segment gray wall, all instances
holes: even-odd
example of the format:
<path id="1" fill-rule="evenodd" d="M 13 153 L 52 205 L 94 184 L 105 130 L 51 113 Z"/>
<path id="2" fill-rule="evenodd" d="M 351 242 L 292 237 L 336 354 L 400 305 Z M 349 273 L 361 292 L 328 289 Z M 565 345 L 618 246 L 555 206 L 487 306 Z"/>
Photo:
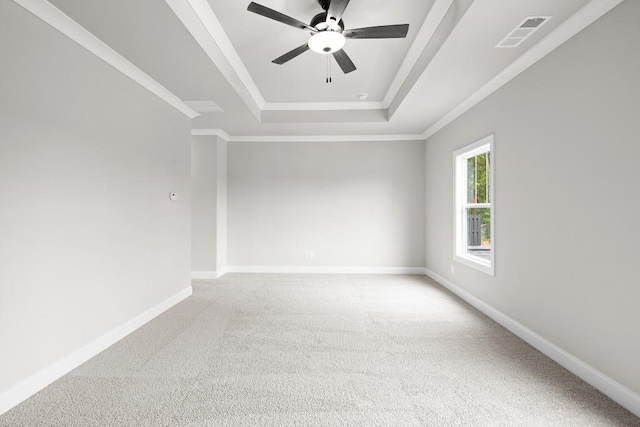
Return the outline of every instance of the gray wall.
<path id="1" fill-rule="evenodd" d="M 217 185 L 217 136 L 193 136 L 192 140 L 191 165 L 192 206 L 191 217 L 192 221 L 191 234 L 192 261 L 191 265 L 192 271 L 216 271 L 217 239 L 217 196 L 218 192 Z"/>
<path id="2" fill-rule="evenodd" d="M 190 285 L 190 120 L 11 1 L 1 1 L 0 6 L 0 49 L 3 59 L 0 71 L 0 178 L 3 188 L 0 204 L 0 394 L 24 378 L 48 366 Z M 169 201 L 170 191 L 178 192 L 179 201 Z"/>
<path id="3" fill-rule="evenodd" d="M 640 339 L 638 259 L 638 215 L 640 211 L 638 179 L 640 122 L 637 116 L 640 111 L 640 26 L 636 24 L 640 13 L 640 1 L 626 1 L 426 142 L 427 267 L 473 294 L 634 391 L 640 394 Z M 496 192 L 496 277 L 491 277 L 457 263 L 455 275 L 450 273 L 452 258 L 453 150 L 495 132 Z"/>
<path id="4" fill-rule="evenodd" d="M 226 267 L 227 215 L 227 142 L 216 136 L 193 136 L 192 141 L 192 167 L 191 174 L 192 196 L 192 271 L 202 273 L 216 272 L 221 275 Z"/>
<path id="5" fill-rule="evenodd" d="M 228 266 L 340 266 L 363 267 L 423 267 L 424 261 L 424 142 L 410 142 L 260 143 L 229 143 L 228 172 Z M 315 251 L 315 259 L 304 259 L 304 251 Z"/>
<path id="6" fill-rule="evenodd" d="M 217 196 L 216 219 L 217 234 L 216 249 L 216 270 L 220 275 L 226 270 L 227 264 L 227 226 L 228 174 L 228 143 L 220 138 L 218 138 L 217 145 L 218 154 L 216 164 Z"/>

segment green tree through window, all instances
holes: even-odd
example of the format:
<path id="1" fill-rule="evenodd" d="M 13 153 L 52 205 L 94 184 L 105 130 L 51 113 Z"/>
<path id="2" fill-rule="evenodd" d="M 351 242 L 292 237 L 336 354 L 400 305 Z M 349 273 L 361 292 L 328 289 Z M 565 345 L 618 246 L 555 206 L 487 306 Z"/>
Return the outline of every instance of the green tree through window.
<path id="1" fill-rule="evenodd" d="M 487 172 L 490 171 L 490 151 L 467 159 L 467 203 L 472 204 L 487 203 L 491 203 L 490 196 L 490 174 Z M 479 215 L 482 233 L 481 246 L 491 246 L 490 236 L 491 214 L 490 209 L 482 208 L 471 208 L 468 215 Z"/>
<path id="2" fill-rule="evenodd" d="M 455 191 L 455 241 L 454 260 L 492 275 L 494 274 L 494 257 L 495 253 L 494 226 L 495 218 L 493 214 L 493 175 L 494 171 L 493 158 L 493 134 L 480 140 L 454 151 Z"/>

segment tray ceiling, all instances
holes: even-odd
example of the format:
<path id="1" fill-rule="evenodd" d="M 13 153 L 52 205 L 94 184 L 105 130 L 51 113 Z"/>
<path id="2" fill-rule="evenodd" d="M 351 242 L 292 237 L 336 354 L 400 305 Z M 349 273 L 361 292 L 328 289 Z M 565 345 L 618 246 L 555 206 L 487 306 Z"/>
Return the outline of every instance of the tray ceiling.
<path id="1" fill-rule="evenodd" d="M 394 2 L 386 0 L 351 0 L 344 17 L 347 28 L 404 23 L 412 25 L 407 38 L 394 40 L 348 40 L 345 48 L 359 69 L 345 76 L 334 63 L 332 84 L 324 83 L 326 61 L 318 54 L 308 52 L 284 65 L 271 64 L 271 60 L 305 42 L 308 36 L 305 32 L 245 11 L 250 0 L 83 0 L 50 0 L 50 3 L 179 99 L 193 105 L 207 106 L 193 122 L 193 127 L 232 138 L 280 137 L 351 135 L 358 138 L 368 135 L 378 138 L 393 136 L 400 140 L 423 137 L 441 127 L 543 57 L 623 0 L 405 0 Z M 528 16 L 552 16 L 542 28 L 514 49 L 496 49 L 495 45 Z M 264 5 L 303 21 L 308 21 L 321 10 L 315 0 L 258 0 Z M 26 5 L 37 15 L 38 5 L 50 4 L 45 0 L 13 0 Z M 368 100 L 362 101 L 356 96 L 368 92 Z"/>
<path id="2" fill-rule="evenodd" d="M 209 3 L 249 73 L 267 102 L 358 102 L 357 94 L 368 93 L 368 101 L 382 101 L 409 48 L 426 17 L 434 0 L 408 0 L 392 2 L 385 0 L 351 0 L 343 16 L 346 28 L 357 28 L 371 26 L 410 23 L 410 29 L 406 39 L 357 40 L 348 39 L 344 48 L 358 69 L 347 75 L 343 74 L 332 58 L 333 83 L 326 85 L 327 56 L 309 51 L 283 65 L 272 64 L 272 60 L 308 41 L 309 33 L 246 11 L 248 2 L 235 0 L 209 0 Z M 316 0 L 257 0 L 263 5 L 307 23 L 322 10 Z"/>

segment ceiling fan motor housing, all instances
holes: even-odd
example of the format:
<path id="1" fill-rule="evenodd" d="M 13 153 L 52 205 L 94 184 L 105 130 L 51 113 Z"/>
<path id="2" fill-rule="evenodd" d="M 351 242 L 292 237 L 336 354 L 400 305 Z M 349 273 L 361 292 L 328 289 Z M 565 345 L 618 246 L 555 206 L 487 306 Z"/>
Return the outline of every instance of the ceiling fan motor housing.
<path id="1" fill-rule="evenodd" d="M 327 11 L 329 7 L 330 3 L 330 0 L 318 0 L 318 2 L 322 8 L 323 10 Z"/>
<path id="2" fill-rule="evenodd" d="M 326 24 L 327 16 L 327 12 L 322 12 L 313 17 L 310 23 L 310 26 L 316 28 L 320 31 L 323 31 L 329 29 L 328 25 Z M 335 31 L 342 32 L 345 26 L 343 20 L 341 19 L 334 30 Z"/>

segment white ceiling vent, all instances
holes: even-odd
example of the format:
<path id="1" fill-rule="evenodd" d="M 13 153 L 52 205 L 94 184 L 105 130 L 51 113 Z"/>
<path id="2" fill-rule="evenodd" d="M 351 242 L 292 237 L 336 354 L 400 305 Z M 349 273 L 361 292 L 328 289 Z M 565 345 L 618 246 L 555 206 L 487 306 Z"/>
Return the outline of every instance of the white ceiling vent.
<path id="1" fill-rule="evenodd" d="M 528 16 L 502 40 L 494 47 L 499 48 L 515 48 L 523 42 L 546 23 L 553 16 Z"/>

